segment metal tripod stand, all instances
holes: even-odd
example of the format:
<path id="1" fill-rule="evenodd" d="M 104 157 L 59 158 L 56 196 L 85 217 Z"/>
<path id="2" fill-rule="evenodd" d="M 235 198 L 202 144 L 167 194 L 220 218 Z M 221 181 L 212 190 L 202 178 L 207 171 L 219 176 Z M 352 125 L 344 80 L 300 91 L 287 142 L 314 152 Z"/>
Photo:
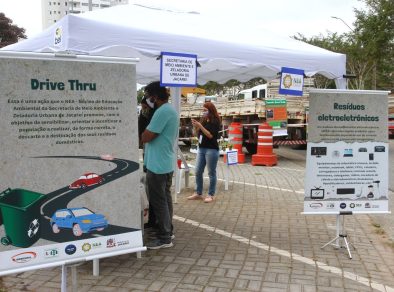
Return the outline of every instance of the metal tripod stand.
<path id="1" fill-rule="evenodd" d="M 349 212 L 345 212 L 338 214 L 336 218 L 336 237 L 331 240 L 322 246 L 321 249 L 322 249 L 329 245 L 334 245 L 335 248 L 338 249 L 342 247 L 346 247 L 348 254 L 350 259 L 352 259 L 352 255 L 350 250 L 350 246 L 352 246 L 354 250 L 355 249 L 354 245 L 348 241 L 348 239 L 346 231 L 344 227 L 345 215 L 350 215 L 353 213 Z M 341 246 L 340 242 L 341 238 L 345 245 L 346 246 Z"/>

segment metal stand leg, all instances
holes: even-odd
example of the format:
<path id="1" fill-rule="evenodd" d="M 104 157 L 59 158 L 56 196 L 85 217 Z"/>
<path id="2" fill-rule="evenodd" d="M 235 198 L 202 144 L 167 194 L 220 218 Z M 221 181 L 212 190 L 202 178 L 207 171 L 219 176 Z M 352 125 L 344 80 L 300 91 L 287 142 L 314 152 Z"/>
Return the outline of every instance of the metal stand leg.
<path id="1" fill-rule="evenodd" d="M 67 268 L 71 267 L 71 272 L 72 290 L 73 292 L 77 292 L 78 291 L 77 272 L 77 266 L 81 265 L 83 263 L 75 263 L 77 264 L 63 265 L 62 266 L 61 285 L 61 292 L 67 292 Z"/>
<path id="2" fill-rule="evenodd" d="M 93 259 L 93 276 L 99 276 L 99 259 Z"/>
<path id="3" fill-rule="evenodd" d="M 61 292 L 67 292 L 67 269 L 66 265 L 62 265 L 62 269 L 61 282 Z"/>
<path id="4" fill-rule="evenodd" d="M 177 204 L 177 200 L 178 194 L 179 194 L 181 190 L 181 186 L 182 170 L 177 167 L 175 172 L 175 183 L 174 181 L 175 187 L 174 200 L 174 204 Z"/>
<path id="5" fill-rule="evenodd" d="M 347 250 L 350 259 L 352 259 L 352 255 L 350 249 L 350 244 L 355 250 L 355 247 L 348 241 L 346 232 L 344 226 L 344 215 L 339 215 L 337 215 L 336 222 L 337 229 L 336 232 L 336 237 L 325 244 L 320 248 L 322 249 L 329 245 L 333 244 L 336 249 L 343 247 L 340 243 L 340 239 L 342 239 L 345 244 L 345 246 L 344 246 Z M 342 216 L 342 224 L 341 221 L 341 216 Z M 336 242 L 335 243 L 335 244 L 332 243 Z"/>
<path id="6" fill-rule="evenodd" d="M 73 292 L 77 292 L 78 290 L 77 274 L 77 270 L 75 265 L 74 265 L 72 266 L 71 267 L 71 272 L 72 286 L 72 290 Z"/>
<path id="7" fill-rule="evenodd" d="M 342 237 L 345 243 L 347 251 L 348 251 L 349 257 L 351 260 L 352 258 L 352 256 L 350 251 L 349 244 L 347 240 L 347 235 L 342 235 Z"/>
<path id="8" fill-rule="evenodd" d="M 226 166 L 225 175 L 225 190 L 227 191 L 229 187 L 229 165 Z"/>

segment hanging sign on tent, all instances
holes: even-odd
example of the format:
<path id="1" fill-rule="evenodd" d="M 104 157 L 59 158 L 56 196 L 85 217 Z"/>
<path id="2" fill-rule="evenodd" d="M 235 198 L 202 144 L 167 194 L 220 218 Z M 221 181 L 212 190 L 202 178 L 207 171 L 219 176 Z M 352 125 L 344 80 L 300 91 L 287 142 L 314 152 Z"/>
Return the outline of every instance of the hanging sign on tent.
<path id="1" fill-rule="evenodd" d="M 197 55 L 176 53 L 166 52 L 162 52 L 161 58 L 160 81 L 162 86 L 179 87 L 195 87 L 197 84 Z"/>
<path id="2" fill-rule="evenodd" d="M 279 92 L 279 94 L 302 96 L 303 92 L 304 74 L 304 70 L 296 69 L 292 68 L 282 67 L 280 83 Z"/>

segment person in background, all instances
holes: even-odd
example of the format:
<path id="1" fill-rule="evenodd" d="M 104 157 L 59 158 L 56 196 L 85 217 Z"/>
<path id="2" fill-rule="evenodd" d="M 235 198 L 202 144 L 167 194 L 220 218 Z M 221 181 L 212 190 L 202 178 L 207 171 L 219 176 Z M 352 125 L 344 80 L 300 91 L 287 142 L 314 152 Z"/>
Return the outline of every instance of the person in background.
<path id="1" fill-rule="evenodd" d="M 154 113 L 154 104 L 152 103 L 144 96 L 141 101 L 140 106 L 141 104 L 141 108 L 140 113 L 138 119 L 138 126 L 139 144 L 139 148 L 142 149 L 143 145 L 141 140 L 141 136 L 150 122 Z"/>
<path id="2" fill-rule="evenodd" d="M 150 101 L 154 103 L 156 109 L 151 121 L 142 135 L 142 141 L 145 145 L 145 151 L 144 164 L 147 168 L 146 183 L 149 202 L 153 209 L 156 219 L 158 228 L 156 235 L 157 238 L 146 245 L 148 249 L 155 249 L 172 247 L 173 226 L 172 223 L 173 211 L 171 191 L 172 179 L 174 170 L 175 154 L 174 147 L 179 127 L 179 118 L 177 113 L 173 107 L 168 103 L 169 95 L 165 87 L 160 86 L 160 82 L 153 82 L 146 86 L 145 91 Z"/>
<path id="3" fill-rule="evenodd" d="M 209 203 L 213 201 L 216 190 L 217 177 L 216 170 L 217 164 L 219 157 L 219 148 L 217 140 L 219 139 L 219 134 L 221 122 L 216 108 L 214 104 L 210 102 L 206 102 L 203 106 L 202 118 L 200 123 L 196 120 L 192 119 L 192 123 L 196 132 L 199 144 L 196 161 L 196 186 L 195 193 L 187 198 L 189 200 L 200 200 L 204 199 L 204 203 Z M 209 179 L 209 185 L 208 194 L 205 198 L 202 197 L 203 189 L 203 174 L 205 166 L 207 166 Z"/>
<path id="4" fill-rule="evenodd" d="M 141 137 L 146 128 L 149 124 L 153 116 L 155 110 L 154 105 L 150 100 L 146 98 L 146 91 L 145 94 L 141 101 L 141 108 L 140 113 L 138 119 L 138 124 L 139 144 L 139 148 L 143 150 L 143 159 L 145 155 L 144 153 L 145 151 L 142 141 Z M 150 229 L 157 229 L 156 217 L 152 207 L 149 203 L 148 220 L 144 225 L 144 230 L 148 231 Z M 147 172 L 145 164 L 143 167 L 143 172 L 145 173 Z M 144 183 L 147 181 L 143 178 Z M 146 187 L 143 188 L 146 189 Z"/>

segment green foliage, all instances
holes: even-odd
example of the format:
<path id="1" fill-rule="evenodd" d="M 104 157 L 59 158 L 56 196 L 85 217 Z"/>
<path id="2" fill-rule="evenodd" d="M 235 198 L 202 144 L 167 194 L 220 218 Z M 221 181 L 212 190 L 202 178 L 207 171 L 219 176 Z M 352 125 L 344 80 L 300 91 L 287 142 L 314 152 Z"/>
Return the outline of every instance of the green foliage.
<path id="1" fill-rule="evenodd" d="M 206 95 L 211 95 L 220 94 L 220 93 L 223 89 L 224 86 L 214 81 L 210 81 L 205 84 L 206 85 L 199 86 L 197 86 L 206 90 Z"/>
<path id="2" fill-rule="evenodd" d="M 0 48 L 4 47 L 11 44 L 18 42 L 21 39 L 26 39 L 25 30 L 24 28 L 20 28 L 16 25 L 12 25 L 12 20 L 7 17 L 6 17 L 4 13 L 0 13 Z"/>
<path id="3" fill-rule="evenodd" d="M 394 1 L 390 0 L 363 0 L 367 7 L 367 11 L 359 10 L 355 10 L 356 15 L 355 28 L 354 32 L 363 46 L 365 54 L 372 64 L 372 72 L 366 80 L 369 88 L 390 89 L 394 88 L 394 5 Z"/>
<path id="4" fill-rule="evenodd" d="M 246 89 L 254 87 L 254 86 L 266 83 L 264 79 L 260 77 L 256 77 L 246 82 L 241 82 L 237 80 L 233 79 L 230 80 L 223 84 L 220 84 L 216 82 L 212 81 L 207 82 L 205 85 L 199 86 L 200 87 L 206 90 L 206 94 L 209 95 L 220 95 L 224 90 L 225 89 L 229 89 L 229 88 L 233 89 L 232 95 L 237 96 L 240 90 Z"/>
<path id="5" fill-rule="evenodd" d="M 144 96 L 144 88 L 146 87 L 144 87 L 140 88 L 137 92 L 137 103 L 140 104 L 142 99 Z"/>
<path id="6" fill-rule="evenodd" d="M 394 1 L 390 0 L 364 0 L 367 10 L 355 10 L 356 18 L 354 25 L 354 30 L 348 33 L 340 34 L 330 32 L 325 36 L 321 34 L 308 39 L 301 34 L 294 36 L 295 39 L 336 52 L 346 54 L 347 58 L 347 72 L 357 75 L 355 79 L 349 80 L 348 86 L 352 89 L 390 89 L 394 88 L 394 7 Z M 315 80 L 317 88 L 329 88 L 333 87 L 333 82 L 322 76 L 317 76 Z"/>

